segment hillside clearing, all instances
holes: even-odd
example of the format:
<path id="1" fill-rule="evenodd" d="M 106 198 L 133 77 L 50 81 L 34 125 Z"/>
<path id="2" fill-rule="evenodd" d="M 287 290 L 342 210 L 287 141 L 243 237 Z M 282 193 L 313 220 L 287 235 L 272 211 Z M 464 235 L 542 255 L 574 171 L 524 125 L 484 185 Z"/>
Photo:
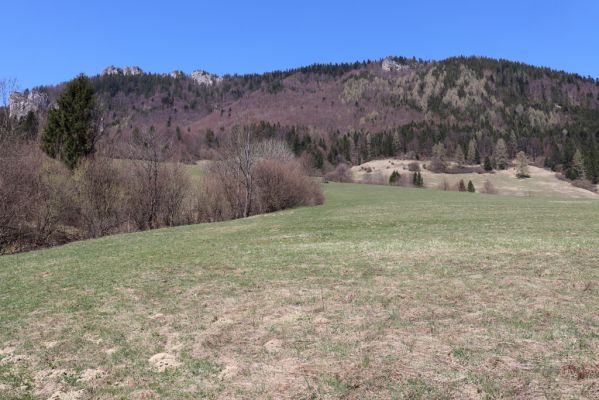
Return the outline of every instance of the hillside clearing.
<path id="1" fill-rule="evenodd" d="M 221 223 L 189 226 L 107 237 L 29 253 L 0 257 L 0 397 L 4 399 L 41 398 L 101 399 L 262 398 L 473 398 L 597 398 L 599 394 L 599 233 L 599 202 L 590 200 L 562 200 L 483 195 L 379 186 L 330 183 L 325 185 L 327 200 L 323 206 L 298 209 Z"/>
<path id="2" fill-rule="evenodd" d="M 401 174 L 411 174 L 408 169 L 408 165 L 412 162 L 417 162 L 421 165 L 421 173 L 424 179 L 425 187 L 436 189 L 444 179 L 453 187 L 462 179 L 467 182 L 471 180 L 477 190 L 483 188 L 484 182 L 489 180 L 500 195 L 536 197 L 561 197 L 583 199 L 599 199 L 599 195 L 584 189 L 573 186 L 569 182 L 558 179 L 553 172 L 529 165 L 530 178 L 524 179 L 517 179 L 515 168 L 511 168 L 482 174 L 474 173 L 455 174 L 437 173 L 432 173 L 422 167 L 426 163 L 414 160 L 381 159 L 367 162 L 351 168 L 354 180 L 361 181 L 368 176 L 380 174 L 387 183 L 392 171 L 396 170 Z M 372 172 L 368 173 L 368 167 Z"/>

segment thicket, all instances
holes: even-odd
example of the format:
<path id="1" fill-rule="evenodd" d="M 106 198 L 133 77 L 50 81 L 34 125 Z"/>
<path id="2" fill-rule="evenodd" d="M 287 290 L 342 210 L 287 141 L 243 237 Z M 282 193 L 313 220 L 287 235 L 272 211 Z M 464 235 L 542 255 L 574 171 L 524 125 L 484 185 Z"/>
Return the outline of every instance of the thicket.
<path id="1" fill-rule="evenodd" d="M 0 253 L 8 253 L 61 244 L 74 240 L 98 237 L 114 233 L 127 232 L 193 223 L 220 221 L 305 205 L 321 204 L 324 200 L 320 185 L 306 174 L 305 170 L 282 142 L 265 143 L 251 139 L 257 155 L 247 176 L 253 182 L 248 196 L 246 181 L 238 160 L 225 155 L 213 164 L 199 182 L 192 180 L 181 164 L 168 162 L 169 145 L 149 132 L 130 144 L 129 159 L 114 159 L 97 155 L 84 158 L 72 170 L 60 162 L 47 157 L 36 143 L 10 141 L 0 148 L 0 217 Z"/>

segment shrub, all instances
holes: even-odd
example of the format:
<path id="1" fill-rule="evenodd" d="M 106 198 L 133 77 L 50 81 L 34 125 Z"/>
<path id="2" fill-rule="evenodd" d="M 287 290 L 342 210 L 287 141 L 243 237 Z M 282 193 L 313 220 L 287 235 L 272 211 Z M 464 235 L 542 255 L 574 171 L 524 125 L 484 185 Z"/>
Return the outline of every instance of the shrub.
<path id="1" fill-rule="evenodd" d="M 417 161 L 413 161 L 408 164 L 408 170 L 411 172 L 418 172 L 421 170 L 420 165 Z"/>
<path id="2" fill-rule="evenodd" d="M 178 164 L 168 163 L 151 160 L 134 161 L 129 173 L 126 193 L 128 217 L 138 230 L 154 229 L 163 226 L 172 226 L 180 224 L 185 220 L 182 207 L 189 181 L 188 176 Z"/>
<path id="3" fill-rule="evenodd" d="M 254 197 L 252 204 L 251 214 L 270 212 L 301 206 L 322 204 L 324 198 L 319 183 L 307 176 L 300 165 L 296 161 L 265 160 L 258 162 L 254 171 Z M 241 180 L 227 168 L 223 168 L 221 163 L 216 163 L 208 171 L 202 181 L 201 188 L 202 195 L 198 205 L 198 211 L 201 221 L 212 222 L 243 217 L 243 210 L 245 198 L 244 186 Z"/>
<path id="4" fill-rule="evenodd" d="M 63 243 L 70 239 L 66 227 L 75 221 L 76 209 L 71 201 L 71 186 L 68 181 L 69 173 L 63 166 L 45 158 L 36 145 L 20 143 L 6 143 L 1 147 L 0 162 L 0 219 L 0 252 L 10 252 L 27 250 L 32 248 Z"/>
<path id="5" fill-rule="evenodd" d="M 87 237 L 99 237 L 116 231 L 122 221 L 123 216 L 121 212 L 124 208 L 123 180 L 120 171 L 111 159 L 97 157 L 99 158 L 84 160 L 77 170 L 75 175 L 76 187 L 76 199 L 80 213 L 81 221 L 81 227 Z"/>
<path id="6" fill-rule="evenodd" d="M 571 182 L 573 186 L 587 190 L 595 193 L 597 192 L 597 188 L 595 184 L 593 184 L 591 180 L 585 179 L 577 179 Z"/>
<path id="7" fill-rule="evenodd" d="M 451 186 L 447 180 L 447 179 L 444 178 L 438 185 L 438 189 L 441 190 L 447 191 L 451 190 Z"/>
<path id="8" fill-rule="evenodd" d="M 528 159 L 526 155 L 523 151 L 521 151 L 517 153 L 516 160 L 516 176 L 521 179 L 524 178 L 530 178 L 528 164 Z"/>
<path id="9" fill-rule="evenodd" d="M 375 171 L 371 173 L 369 173 L 364 175 L 361 182 L 365 184 L 385 185 L 389 182 L 387 178 L 383 175 L 382 171 Z"/>
<path id="10" fill-rule="evenodd" d="M 483 185 L 483 189 L 481 191 L 482 193 L 491 194 L 497 194 L 497 191 L 492 183 L 488 180 L 486 180 Z"/>
<path id="11" fill-rule="evenodd" d="M 341 162 L 334 170 L 330 172 L 325 175 L 325 179 L 330 181 L 339 182 L 352 182 L 352 176 L 351 171 L 347 164 Z"/>
<path id="12" fill-rule="evenodd" d="M 463 179 L 459 179 L 461 180 L 457 183 L 457 191 L 462 192 L 466 192 L 467 188 L 466 189 L 466 185 Z"/>
<path id="13" fill-rule="evenodd" d="M 475 192 L 475 188 L 471 180 L 469 180 L 467 188 L 468 192 L 473 193 Z"/>
<path id="14" fill-rule="evenodd" d="M 257 165 L 255 179 L 257 191 L 254 213 L 258 213 L 271 212 L 301 206 L 322 204 L 324 199 L 319 184 L 301 172 L 300 166 L 292 162 L 286 163 L 274 160 L 264 160 Z"/>

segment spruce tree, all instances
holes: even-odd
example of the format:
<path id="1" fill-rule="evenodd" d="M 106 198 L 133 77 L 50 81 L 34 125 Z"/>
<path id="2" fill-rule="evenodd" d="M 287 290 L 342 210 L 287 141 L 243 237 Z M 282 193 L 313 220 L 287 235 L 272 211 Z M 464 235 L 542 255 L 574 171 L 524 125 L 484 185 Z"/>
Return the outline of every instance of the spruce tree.
<path id="1" fill-rule="evenodd" d="M 484 167 L 485 171 L 492 171 L 493 169 L 493 167 L 490 158 L 487 156 L 484 161 Z"/>
<path id="2" fill-rule="evenodd" d="M 82 74 L 69 83 L 64 91 L 57 100 L 57 107 L 49 110 L 47 123 L 43 132 L 41 140 L 41 147 L 50 157 L 58 159 L 65 163 L 72 170 L 81 158 L 93 152 L 97 133 L 95 117 L 95 105 L 94 92 L 90 80 Z"/>
<path id="3" fill-rule="evenodd" d="M 475 192 L 475 188 L 471 180 L 468 183 L 468 189 L 467 187 L 468 192 L 474 193 Z"/>
<path id="4" fill-rule="evenodd" d="M 394 170 L 391 175 L 389 179 L 389 184 L 393 185 L 399 183 L 399 181 L 401 177 L 400 173 L 396 170 Z"/>
<path id="5" fill-rule="evenodd" d="M 421 173 L 417 171 L 418 172 L 414 172 L 413 177 L 413 185 L 416 187 L 423 187 L 423 179 Z"/>
<path id="6" fill-rule="evenodd" d="M 571 167 L 569 171 L 568 178 L 571 179 L 585 179 L 585 173 L 584 162 L 582 154 L 579 149 L 577 149 L 572 157 Z"/>
<path id="7" fill-rule="evenodd" d="M 463 166 L 465 163 L 465 158 L 464 153 L 461 146 L 459 145 L 458 145 L 455 152 L 454 159 L 458 165 L 459 166 Z"/>
<path id="8" fill-rule="evenodd" d="M 505 141 L 501 138 L 499 138 L 496 143 L 494 156 L 495 160 L 496 167 L 499 169 L 506 169 L 508 166 L 508 158 L 507 147 Z"/>
<path id="9" fill-rule="evenodd" d="M 473 138 L 469 141 L 467 155 L 467 160 L 469 164 L 474 164 L 477 157 L 477 151 L 476 142 L 474 138 Z"/>

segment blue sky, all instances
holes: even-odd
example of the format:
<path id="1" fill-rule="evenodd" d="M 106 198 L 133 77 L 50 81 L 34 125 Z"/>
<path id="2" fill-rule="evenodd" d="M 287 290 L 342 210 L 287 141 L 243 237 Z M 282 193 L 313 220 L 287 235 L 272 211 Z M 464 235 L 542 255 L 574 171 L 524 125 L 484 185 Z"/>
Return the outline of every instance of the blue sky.
<path id="1" fill-rule="evenodd" d="M 2 7 L 3 51 L 0 63 L 0 78 L 16 77 L 22 88 L 65 81 L 82 72 L 92 76 L 108 65 L 137 65 L 146 71 L 167 73 L 177 68 L 189 72 L 194 69 L 204 69 L 218 74 L 258 72 L 301 66 L 317 62 L 339 62 L 381 58 L 387 55 L 415 56 L 426 59 L 440 59 L 454 55 L 481 55 L 527 62 L 599 78 L 599 0 L 444 1 L 309 1 L 180 1 L 116 1 L 6 0 Z"/>

